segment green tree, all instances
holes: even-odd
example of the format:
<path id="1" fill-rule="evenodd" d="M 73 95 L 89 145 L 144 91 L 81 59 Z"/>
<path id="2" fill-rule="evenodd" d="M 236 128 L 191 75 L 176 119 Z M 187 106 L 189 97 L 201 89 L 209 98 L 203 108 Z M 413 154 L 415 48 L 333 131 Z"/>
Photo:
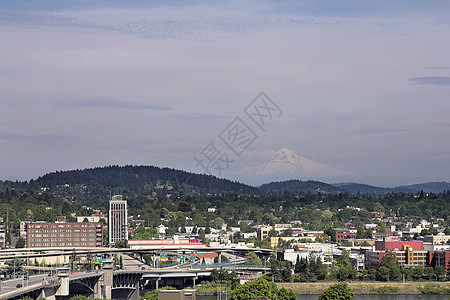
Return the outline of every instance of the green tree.
<path id="1" fill-rule="evenodd" d="M 273 228 L 271 229 L 270 229 L 268 233 L 268 237 L 277 237 L 278 235 L 277 231 Z"/>
<path id="2" fill-rule="evenodd" d="M 380 266 L 377 271 L 377 275 L 376 279 L 379 281 L 388 281 L 390 277 L 390 272 L 389 268 L 385 267 L 386 266 Z"/>
<path id="3" fill-rule="evenodd" d="M 89 250 L 86 256 L 87 264 L 86 269 L 89 270 L 93 270 L 93 256 L 91 252 Z"/>
<path id="4" fill-rule="evenodd" d="M 206 226 L 204 232 L 206 234 L 210 234 L 211 232 L 211 230 L 209 226 Z"/>
<path id="5" fill-rule="evenodd" d="M 328 288 L 319 296 L 318 300 L 351 300 L 354 296 L 354 292 L 348 287 L 347 283 L 338 283 L 333 285 Z"/>
<path id="6" fill-rule="evenodd" d="M 252 252 L 248 252 L 245 256 L 245 257 L 247 260 L 246 264 L 253 265 L 262 265 L 262 261 L 261 260 L 256 254 Z"/>
<path id="7" fill-rule="evenodd" d="M 211 272 L 211 278 L 214 282 L 219 283 L 230 282 L 236 277 L 236 273 L 233 271 L 234 272 L 230 272 L 222 268 L 220 269 L 213 269 Z"/>
<path id="8" fill-rule="evenodd" d="M 293 236 L 293 232 L 292 228 L 288 228 L 282 232 L 282 235 L 285 237 L 291 237 Z"/>
<path id="9" fill-rule="evenodd" d="M 380 223 L 379 225 L 378 223 L 377 229 L 377 233 L 385 233 L 386 231 L 386 225 L 384 223 Z"/>
<path id="10" fill-rule="evenodd" d="M 444 279 L 445 273 L 445 267 L 443 266 L 436 266 L 434 269 L 435 274 L 438 281 L 440 281 Z"/>
<path id="11" fill-rule="evenodd" d="M 153 290 L 145 293 L 144 296 L 139 298 L 138 300 L 158 300 L 158 291 L 161 290 L 176 290 L 176 288 L 168 286 L 164 287 L 163 287 L 157 290 Z"/>
<path id="12" fill-rule="evenodd" d="M 26 263 L 26 261 L 22 259 L 16 258 L 15 258 L 11 260 L 7 260 L 5 263 L 7 266 L 6 273 L 9 275 L 24 275 L 26 272 L 24 268 L 23 268 Z"/>
<path id="13" fill-rule="evenodd" d="M 356 271 L 352 266 L 350 262 L 350 258 L 349 253 L 346 249 L 341 254 L 337 261 L 337 270 L 335 271 L 336 277 L 339 281 L 344 281 L 348 279 L 353 279 L 356 275 Z"/>
<path id="14" fill-rule="evenodd" d="M 126 244 L 125 245 L 125 241 L 121 240 L 119 240 L 115 242 L 115 247 L 118 248 L 125 248 Z"/>
<path id="15" fill-rule="evenodd" d="M 221 256 L 221 262 L 224 263 L 229 261 L 229 260 L 226 256 L 222 255 Z M 219 259 L 219 256 L 216 256 L 214 259 L 214 263 L 218 263 Z"/>
<path id="16" fill-rule="evenodd" d="M 205 240 L 205 232 L 201 227 L 198 232 L 198 236 L 200 240 L 204 242 Z"/>
<path id="17" fill-rule="evenodd" d="M 281 300 L 295 300 L 297 299 L 297 295 L 294 291 L 283 288 L 282 288 L 278 290 L 278 299 Z"/>
<path id="18" fill-rule="evenodd" d="M 17 241 L 15 247 L 16 248 L 24 248 L 25 246 L 25 241 L 21 236 Z"/>
<path id="19" fill-rule="evenodd" d="M 380 266 L 383 266 L 389 269 L 390 269 L 396 266 L 396 258 L 394 254 L 393 253 L 389 253 L 385 255 L 384 255 L 381 260 Z"/>
<path id="20" fill-rule="evenodd" d="M 278 291 L 276 285 L 268 282 L 267 280 L 261 277 L 253 281 L 249 281 L 242 285 L 240 285 L 232 291 L 230 298 L 232 300 L 249 300 L 255 298 L 265 298 L 273 300 L 278 300 Z"/>
<path id="21" fill-rule="evenodd" d="M 216 217 L 213 222 L 215 228 L 217 229 L 221 229 L 222 227 L 225 223 L 224 219 L 219 217 Z"/>
<path id="22" fill-rule="evenodd" d="M 71 270 L 72 271 L 76 271 L 77 255 L 76 250 L 74 247 L 73 250 L 72 254 L 69 259 L 69 263 Z"/>
<path id="23" fill-rule="evenodd" d="M 336 232 L 333 228 L 329 227 L 331 228 L 327 228 L 324 232 L 324 234 L 328 235 L 331 239 L 332 242 L 336 242 Z"/>

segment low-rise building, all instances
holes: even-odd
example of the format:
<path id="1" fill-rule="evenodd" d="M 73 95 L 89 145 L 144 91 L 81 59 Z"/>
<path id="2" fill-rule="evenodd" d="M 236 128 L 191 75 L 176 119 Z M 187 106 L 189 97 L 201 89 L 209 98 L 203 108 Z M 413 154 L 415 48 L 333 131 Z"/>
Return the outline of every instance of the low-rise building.
<path id="1" fill-rule="evenodd" d="M 102 223 L 50 223 L 41 222 L 37 223 L 27 223 L 27 248 L 50 247 L 102 247 L 103 237 L 103 228 Z"/>
<path id="2" fill-rule="evenodd" d="M 447 271 L 449 271 L 450 263 L 450 251 L 446 250 L 448 251 L 435 251 L 433 257 L 432 261 L 432 265 L 433 267 L 440 266 L 444 266 Z"/>
<path id="3" fill-rule="evenodd" d="M 357 238 L 357 234 L 356 231 L 352 230 L 344 229 L 337 229 L 335 230 L 336 234 L 336 242 L 339 243 L 340 243 L 345 240 L 355 239 Z"/>
<path id="4" fill-rule="evenodd" d="M 405 245 L 399 250 L 382 251 L 366 252 L 366 268 L 378 268 L 381 264 L 382 259 L 385 255 L 392 254 L 394 255 L 397 263 L 397 265 L 408 267 L 413 266 L 431 266 L 434 256 L 434 252 L 421 249 L 417 250 L 410 246 Z"/>
<path id="5" fill-rule="evenodd" d="M 426 242 L 430 243 L 434 245 L 442 245 L 450 243 L 450 235 L 439 234 L 437 235 L 426 235 L 424 238 L 424 242 Z"/>
<path id="6" fill-rule="evenodd" d="M 100 217 L 96 216 L 98 217 L 92 216 L 77 216 L 76 218 L 77 222 L 81 223 L 82 222 L 100 222 Z"/>
<path id="7" fill-rule="evenodd" d="M 385 237 L 383 240 L 379 241 L 375 241 L 375 251 L 392 251 L 397 250 L 404 249 L 405 246 L 410 247 L 415 251 L 419 250 L 423 250 L 423 241 L 401 241 L 397 238 L 393 237 Z"/>

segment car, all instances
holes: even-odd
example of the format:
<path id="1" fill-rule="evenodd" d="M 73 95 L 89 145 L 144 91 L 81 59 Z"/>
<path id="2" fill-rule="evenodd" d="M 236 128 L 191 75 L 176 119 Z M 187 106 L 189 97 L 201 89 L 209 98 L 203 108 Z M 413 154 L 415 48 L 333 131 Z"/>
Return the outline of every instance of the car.
<path id="1" fill-rule="evenodd" d="M 143 267 L 142 266 L 141 270 L 145 270 L 147 268 Z"/>
<path id="2" fill-rule="evenodd" d="M 22 284 L 18 283 L 16 286 L 16 288 L 22 288 Z"/>
<path id="3" fill-rule="evenodd" d="M 54 275 L 53 272 L 49 272 L 48 275 L 50 277 Z"/>
<path id="4" fill-rule="evenodd" d="M 23 278 L 24 280 L 28 280 L 29 279 L 28 275 L 24 275 Z"/>

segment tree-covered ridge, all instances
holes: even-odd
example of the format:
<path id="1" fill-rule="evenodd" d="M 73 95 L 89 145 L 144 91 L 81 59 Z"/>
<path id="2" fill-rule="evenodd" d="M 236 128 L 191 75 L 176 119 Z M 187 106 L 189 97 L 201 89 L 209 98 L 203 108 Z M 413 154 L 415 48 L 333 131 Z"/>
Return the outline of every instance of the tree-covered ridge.
<path id="1" fill-rule="evenodd" d="M 328 193 L 337 193 L 342 191 L 342 190 L 332 185 L 317 181 L 307 180 L 309 181 L 291 180 L 283 181 L 273 182 L 261 185 L 259 189 L 264 192 L 282 193 L 286 192 L 295 193 L 319 192 Z"/>
<path id="2" fill-rule="evenodd" d="M 258 193 L 256 188 L 234 181 L 219 178 L 209 175 L 191 173 L 185 171 L 168 168 L 161 168 L 153 166 L 136 166 L 128 165 L 126 166 L 107 166 L 81 170 L 59 171 L 47 174 L 35 180 L 30 181 L 30 185 L 53 187 L 66 184 L 87 184 L 99 185 L 109 188 L 119 187 L 136 192 L 143 188 L 146 185 L 151 184 L 155 185 L 159 182 L 171 182 L 175 185 L 180 186 L 185 185 L 190 187 L 203 189 L 210 192 L 214 191 L 248 193 Z"/>

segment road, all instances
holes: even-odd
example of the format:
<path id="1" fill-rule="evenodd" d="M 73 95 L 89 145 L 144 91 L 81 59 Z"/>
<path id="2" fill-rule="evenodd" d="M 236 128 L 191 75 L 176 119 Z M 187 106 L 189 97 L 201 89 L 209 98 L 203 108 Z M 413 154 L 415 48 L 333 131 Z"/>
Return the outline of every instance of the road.
<path id="1" fill-rule="evenodd" d="M 20 284 L 24 287 L 42 283 L 44 281 L 48 281 L 52 279 L 56 279 L 59 278 L 55 275 L 49 277 L 47 273 L 43 275 L 37 275 L 29 276 L 28 280 L 24 280 L 23 278 L 14 279 L 3 281 L 0 282 L 0 287 L 1 289 L 0 294 L 1 294 L 16 290 L 18 288 L 17 285 Z"/>
<path id="2" fill-rule="evenodd" d="M 118 254 L 122 256 L 123 266 L 124 270 L 133 271 L 138 271 L 143 269 L 141 268 L 149 269 L 149 266 L 142 262 L 126 254 Z"/>

